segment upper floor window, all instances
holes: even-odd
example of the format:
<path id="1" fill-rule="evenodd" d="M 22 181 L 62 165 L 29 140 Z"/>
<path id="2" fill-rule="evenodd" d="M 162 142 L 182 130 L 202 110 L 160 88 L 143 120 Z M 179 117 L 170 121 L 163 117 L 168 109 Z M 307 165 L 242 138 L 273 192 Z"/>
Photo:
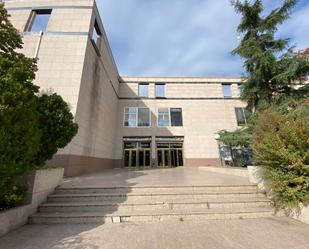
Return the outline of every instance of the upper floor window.
<path id="1" fill-rule="evenodd" d="M 149 84 L 144 83 L 140 83 L 139 86 L 139 90 L 138 88 L 139 93 L 139 97 L 148 97 L 149 88 Z"/>
<path id="2" fill-rule="evenodd" d="M 238 127 L 239 126 L 243 126 L 247 124 L 246 112 L 245 108 L 240 107 L 236 107 L 235 110 L 237 122 Z"/>
<path id="3" fill-rule="evenodd" d="M 182 109 L 180 108 L 171 108 L 170 110 L 171 122 L 171 126 L 183 126 L 182 113 Z"/>
<path id="4" fill-rule="evenodd" d="M 124 118 L 124 126 L 131 127 L 146 127 L 150 126 L 150 112 L 149 108 L 143 108 L 131 107 L 127 107 L 126 109 L 125 107 Z"/>
<path id="5" fill-rule="evenodd" d="M 41 32 L 39 31 L 45 32 L 47 27 L 48 23 L 52 10 L 53 9 L 41 9 L 37 10 L 32 10 L 28 23 L 25 30 L 27 32 Z"/>
<path id="6" fill-rule="evenodd" d="M 155 84 L 155 93 L 157 98 L 164 98 L 165 96 L 165 84 L 161 84 L 157 83 L 159 84 Z"/>
<path id="7" fill-rule="evenodd" d="M 239 83 L 238 82 L 237 87 L 240 95 L 241 95 L 243 91 L 243 84 Z"/>
<path id="8" fill-rule="evenodd" d="M 231 88 L 231 84 L 222 84 L 222 90 L 224 98 L 231 98 L 232 96 Z"/>
<path id="9" fill-rule="evenodd" d="M 169 126 L 169 109 L 167 108 L 159 108 L 158 111 L 158 126 L 161 127 Z"/>
<path id="10" fill-rule="evenodd" d="M 94 44 L 98 45 L 98 43 L 102 34 L 101 32 L 98 24 L 96 20 L 95 22 L 92 33 L 92 40 L 96 43 Z"/>

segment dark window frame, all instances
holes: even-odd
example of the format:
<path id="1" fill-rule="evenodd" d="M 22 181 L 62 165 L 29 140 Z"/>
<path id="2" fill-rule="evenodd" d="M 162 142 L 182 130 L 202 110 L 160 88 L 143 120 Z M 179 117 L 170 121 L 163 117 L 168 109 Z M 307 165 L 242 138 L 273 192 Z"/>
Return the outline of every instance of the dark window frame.
<path id="1" fill-rule="evenodd" d="M 235 112 L 237 124 L 239 126 L 246 126 L 247 124 L 247 118 L 246 111 L 244 107 L 235 107 Z M 241 113 L 242 117 L 239 117 L 238 113 Z M 237 110 L 241 110 L 240 112 Z"/>
<path id="2" fill-rule="evenodd" d="M 51 14 L 53 9 L 51 8 L 47 8 L 49 9 L 35 9 L 31 10 L 31 12 L 25 27 L 24 32 L 31 32 L 35 33 L 40 32 L 45 32 L 47 28 L 49 20 Z M 33 26 L 37 15 L 49 15 L 48 21 L 44 30 L 36 31 L 32 31 Z"/>
<path id="3" fill-rule="evenodd" d="M 178 108 L 174 107 L 175 108 L 170 108 L 170 125 L 173 127 L 183 127 L 183 121 L 182 108 Z M 175 123 L 177 121 L 173 120 L 173 117 L 172 110 L 175 110 L 176 109 L 180 110 L 180 116 L 181 114 L 180 119 L 181 117 L 180 122 L 179 124 L 175 124 Z"/>

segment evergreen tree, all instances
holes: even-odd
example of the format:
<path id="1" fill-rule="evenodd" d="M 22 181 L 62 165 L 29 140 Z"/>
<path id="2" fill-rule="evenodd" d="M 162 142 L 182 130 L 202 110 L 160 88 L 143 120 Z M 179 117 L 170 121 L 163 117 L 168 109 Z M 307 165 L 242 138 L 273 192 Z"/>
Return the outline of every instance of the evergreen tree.
<path id="1" fill-rule="evenodd" d="M 231 2 L 237 12 L 242 15 L 241 22 L 238 27 L 238 32 L 243 35 L 241 43 L 233 52 L 241 57 L 244 61 L 244 66 L 246 70 L 244 89 L 241 97 L 248 103 L 248 109 L 252 111 L 259 109 L 263 109 L 277 102 L 283 96 L 298 96 L 300 92 L 302 96 L 308 96 L 308 88 L 301 88 L 296 91 L 295 84 L 301 85 L 305 77 L 309 72 L 309 62 L 308 58 L 301 56 L 296 56 L 293 52 L 293 48 L 289 44 L 289 39 L 275 38 L 275 34 L 279 25 L 289 18 L 291 11 L 296 4 L 298 0 L 285 0 L 281 6 L 273 10 L 267 15 L 263 17 L 263 6 L 261 0 L 255 0 L 253 3 L 247 0 L 245 1 L 236 0 Z"/>

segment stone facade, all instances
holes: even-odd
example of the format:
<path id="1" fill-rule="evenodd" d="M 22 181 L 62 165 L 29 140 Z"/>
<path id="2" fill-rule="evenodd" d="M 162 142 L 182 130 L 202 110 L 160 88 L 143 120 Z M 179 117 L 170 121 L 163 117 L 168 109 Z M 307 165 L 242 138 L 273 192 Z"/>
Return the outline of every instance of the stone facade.
<path id="1" fill-rule="evenodd" d="M 42 91 L 54 91 L 60 94 L 70 105 L 76 121 L 79 125 L 79 130 L 77 135 L 67 147 L 59 152 L 50 163 L 65 166 L 65 175 L 74 176 L 108 168 L 119 167 L 123 166 L 123 137 L 151 137 L 151 166 L 157 166 L 155 137 L 183 137 L 183 148 L 184 166 L 196 166 L 219 165 L 219 158 L 218 145 L 214 135 L 221 129 L 234 130 L 237 126 L 235 107 L 245 107 L 244 103 L 239 100 L 238 84 L 242 82 L 240 77 L 221 78 L 159 77 L 121 77 L 118 73 L 96 4 L 94 0 L 44 0 L 24 0 L 22 1 L 5 1 L 5 6 L 9 12 L 12 23 L 23 35 L 24 47 L 22 51 L 26 56 L 38 58 L 38 70 L 35 83 L 40 86 Z M 124 107 L 146 107 L 150 109 L 151 115 L 151 126 L 143 128 L 124 127 Z M 157 127 L 157 110 L 162 107 L 177 108 L 182 108 L 183 127 Z M 47 27 L 42 34 L 38 32 L 28 32 L 30 17 L 35 10 L 51 10 Z M 138 83 L 149 83 L 149 93 L 148 98 L 139 98 L 138 93 Z M 155 98 L 155 83 L 165 83 L 165 98 Z M 231 83 L 232 98 L 224 98 L 221 83 Z M 95 42 L 92 38 L 95 30 L 99 31 L 99 39 Z"/>

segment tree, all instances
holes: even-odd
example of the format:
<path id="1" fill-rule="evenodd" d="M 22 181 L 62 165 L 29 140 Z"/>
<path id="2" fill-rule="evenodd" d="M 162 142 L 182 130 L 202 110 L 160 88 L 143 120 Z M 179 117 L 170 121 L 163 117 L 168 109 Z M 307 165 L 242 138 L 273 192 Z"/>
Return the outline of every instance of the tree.
<path id="1" fill-rule="evenodd" d="M 288 19 L 293 8 L 296 4 L 298 0 L 285 0 L 281 6 L 273 10 L 263 18 L 263 6 L 261 0 L 256 0 L 252 3 L 247 0 L 243 1 L 237 0 L 231 2 L 237 13 L 241 14 L 242 18 L 237 30 L 243 37 L 239 46 L 232 53 L 239 55 L 244 61 L 244 66 L 246 70 L 244 89 L 242 93 L 241 98 L 247 102 L 249 111 L 254 111 L 258 109 L 264 109 L 275 103 L 279 99 L 281 95 L 298 95 L 298 90 L 294 87 L 303 83 L 305 77 L 309 72 L 309 59 L 303 56 L 296 56 L 293 52 L 293 48 L 289 44 L 289 39 L 275 38 L 275 33 L 278 29 L 278 25 Z M 308 95 L 308 88 L 302 89 L 302 87 L 299 91 L 304 91 L 301 95 Z"/>
<path id="2" fill-rule="evenodd" d="M 19 177 L 31 168 L 32 161 L 37 154 L 40 148 L 40 139 L 41 133 L 37 124 L 38 122 L 37 99 L 36 94 L 39 88 L 32 83 L 37 69 L 35 60 L 27 58 L 22 54 L 15 52 L 15 50 L 22 47 L 22 41 L 18 32 L 8 20 L 8 15 L 2 4 L 0 4 L 0 206 L 9 207 L 22 200 L 23 188 L 19 182 Z"/>
<path id="3" fill-rule="evenodd" d="M 39 167 L 43 166 L 47 160 L 53 159 L 51 158 L 56 153 L 59 148 L 64 148 L 72 139 L 76 134 L 78 129 L 78 125 L 73 122 L 74 118 L 66 102 L 60 96 L 55 93 L 51 94 L 45 94 L 41 95 L 38 99 L 39 125 L 41 133 L 41 148 L 38 153 L 35 161 L 35 165 Z"/>

